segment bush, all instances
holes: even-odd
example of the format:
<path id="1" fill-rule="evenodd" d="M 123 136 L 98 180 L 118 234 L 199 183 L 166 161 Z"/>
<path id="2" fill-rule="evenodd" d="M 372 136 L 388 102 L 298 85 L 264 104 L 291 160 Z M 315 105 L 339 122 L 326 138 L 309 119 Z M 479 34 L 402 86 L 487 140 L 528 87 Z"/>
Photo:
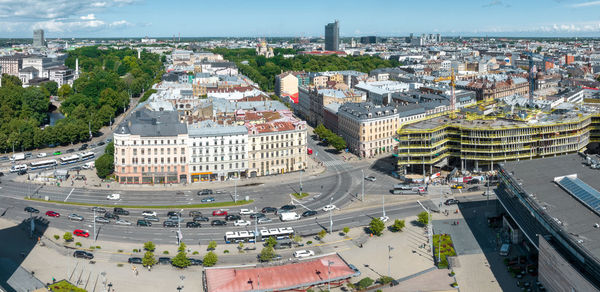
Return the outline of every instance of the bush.
<path id="1" fill-rule="evenodd" d="M 212 251 L 210 250 L 215 250 L 217 246 L 217 243 L 214 241 L 210 241 L 208 245 L 207 250 Z"/>
<path id="2" fill-rule="evenodd" d="M 420 213 L 416 216 L 418 217 L 417 222 L 421 223 L 423 225 L 427 225 L 429 222 L 429 214 L 425 211 L 424 211 Z"/>
<path id="3" fill-rule="evenodd" d="M 327 231 L 323 229 L 324 230 L 319 231 L 317 235 L 318 235 L 320 239 L 322 239 L 327 235 Z"/>
<path id="4" fill-rule="evenodd" d="M 123 267 L 123 264 L 122 263 L 118 263 L 117 266 L 118 267 Z"/>
<path id="5" fill-rule="evenodd" d="M 345 234 L 349 233 L 350 229 L 349 227 L 344 227 L 343 230 L 344 235 Z"/>
<path id="6" fill-rule="evenodd" d="M 61 237 L 59 235 L 54 235 L 55 240 L 57 240 Z"/>
<path id="7" fill-rule="evenodd" d="M 82 243 L 81 242 L 77 242 L 74 244 L 78 247 L 81 247 L 82 245 Z"/>
<path id="8" fill-rule="evenodd" d="M 118 250 L 119 253 L 123 253 L 123 250 L 121 249 Z"/>
<path id="9" fill-rule="evenodd" d="M 134 252 L 132 253 L 135 253 L 140 252 L 138 251 L 140 250 L 136 249 L 131 250 Z"/>
<path id="10" fill-rule="evenodd" d="M 229 250 L 224 250 L 223 252 L 224 254 L 228 254 L 229 252 Z"/>
<path id="11" fill-rule="evenodd" d="M 405 226 L 405 220 L 401 220 L 397 219 L 394 222 L 393 226 L 392 224 L 392 230 L 396 232 L 401 231 Z"/>
<path id="12" fill-rule="evenodd" d="M 385 225 L 383 221 L 381 219 L 377 218 L 373 218 L 369 224 L 369 228 L 372 233 L 378 236 L 381 236 L 384 229 L 385 229 Z"/>
<path id="13" fill-rule="evenodd" d="M 94 250 L 96 248 L 94 246 L 90 246 L 89 248 L 90 250 Z"/>
<path id="14" fill-rule="evenodd" d="M 154 243 L 151 241 L 144 243 L 144 250 L 154 252 L 156 247 Z"/>
<path id="15" fill-rule="evenodd" d="M 393 280 L 393 278 L 388 276 L 384 276 L 380 277 L 377 281 L 379 283 L 385 285 L 391 283 Z"/>
<path id="16" fill-rule="evenodd" d="M 200 254 L 199 253 L 198 251 L 195 251 L 191 254 L 196 255 Z"/>
<path id="17" fill-rule="evenodd" d="M 359 290 L 365 289 L 373 284 L 374 282 L 375 281 L 368 277 L 364 277 L 366 278 L 361 279 L 356 285 Z"/>
<path id="18" fill-rule="evenodd" d="M 310 245 L 314 242 L 310 241 L 307 241 L 306 244 L 308 245 Z"/>
<path id="19" fill-rule="evenodd" d="M 214 266 L 217 263 L 218 259 L 217 255 L 213 252 L 211 251 L 206 254 L 203 259 L 203 265 L 206 267 Z"/>
<path id="20" fill-rule="evenodd" d="M 169 253 L 169 251 L 165 251 L 167 250 L 163 251 L 164 256 L 165 255 L 168 255 Z"/>
<path id="21" fill-rule="evenodd" d="M 96 249 L 101 249 L 101 246 L 95 246 Z"/>
<path id="22" fill-rule="evenodd" d="M 74 241 L 73 240 L 73 235 L 69 232 L 67 232 L 63 235 L 63 239 L 68 242 Z"/>

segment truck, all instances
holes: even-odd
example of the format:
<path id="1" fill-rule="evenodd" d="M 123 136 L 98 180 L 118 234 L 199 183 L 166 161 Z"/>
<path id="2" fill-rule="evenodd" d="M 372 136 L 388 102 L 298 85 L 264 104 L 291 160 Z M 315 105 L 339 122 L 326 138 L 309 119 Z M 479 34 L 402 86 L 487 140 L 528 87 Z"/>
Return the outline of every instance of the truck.
<path id="1" fill-rule="evenodd" d="M 279 216 L 281 221 L 290 221 L 297 220 L 301 218 L 302 217 L 295 212 L 282 212 L 284 213 L 280 213 Z"/>
<path id="2" fill-rule="evenodd" d="M 13 161 L 25 160 L 25 153 L 17 153 L 13 155 L 10 160 Z"/>
<path id="3" fill-rule="evenodd" d="M 89 162 L 88 162 L 83 165 L 83 169 L 93 169 L 95 166 L 95 162 L 93 161 Z"/>

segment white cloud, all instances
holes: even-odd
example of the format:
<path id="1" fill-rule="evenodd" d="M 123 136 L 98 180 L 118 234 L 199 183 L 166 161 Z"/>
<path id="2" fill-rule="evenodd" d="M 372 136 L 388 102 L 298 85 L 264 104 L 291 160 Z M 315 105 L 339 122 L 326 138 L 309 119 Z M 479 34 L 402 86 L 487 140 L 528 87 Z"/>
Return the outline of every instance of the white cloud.
<path id="1" fill-rule="evenodd" d="M 588 1 L 590 2 L 585 2 L 569 5 L 572 7 L 578 8 L 585 7 L 596 6 L 600 5 L 600 1 Z"/>
<path id="2" fill-rule="evenodd" d="M 89 14 L 86 16 L 81 16 L 80 19 L 85 20 L 92 20 L 96 19 L 95 16 L 95 14 Z"/>
<path id="3" fill-rule="evenodd" d="M 125 20 L 120 20 L 118 21 L 113 21 L 109 26 L 113 28 L 118 27 L 123 27 L 131 25 L 130 23 Z"/>

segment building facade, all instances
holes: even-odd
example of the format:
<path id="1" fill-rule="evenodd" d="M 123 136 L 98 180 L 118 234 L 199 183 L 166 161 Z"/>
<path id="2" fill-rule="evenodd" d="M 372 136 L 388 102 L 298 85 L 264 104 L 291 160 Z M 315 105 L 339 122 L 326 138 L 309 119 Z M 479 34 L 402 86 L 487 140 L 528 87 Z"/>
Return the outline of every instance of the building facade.
<path id="1" fill-rule="evenodd" d="M 17 56 L 4 56 L 0 57 L 0 63 L 1 73 L 16 76 L 18 76 L 19 72 L 19 70 L 23 68 L 22 67 L 23 60 L 21 57 Z"/>
<path id="2" fill-rule="evenodd" d="M 46 45 L 44 35 L 44 30 L 40 29 L 37 29 L 33 31 L 33 47 L 40 48 L 38 47 L 43 47 Z"/>
<path id="3" fill-rule="evenodd" d="M 325 27 L 325 50 L 328 51 L 339 51 L 339 22 L 336 20 L 335 22 L 327 24 Z"/>
<path id="4" fill-rule="evenodd" d="M 288 72 L 276 76 L 275 83 L 275 94 L 280 97 L 293 95 L 298 93 L 298 78 L 292 74 Z"/>

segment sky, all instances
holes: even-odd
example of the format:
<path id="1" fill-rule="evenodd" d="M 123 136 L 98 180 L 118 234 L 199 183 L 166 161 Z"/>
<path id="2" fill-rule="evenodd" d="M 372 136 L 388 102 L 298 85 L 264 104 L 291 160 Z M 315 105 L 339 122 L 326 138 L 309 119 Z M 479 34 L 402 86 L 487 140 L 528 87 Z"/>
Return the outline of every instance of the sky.
<path id="1" fill-rule="evenodd" d="M 340 21 L 340 36 L 347 37 L 370 35 L 385 36 L 405 36 L 411 33 L 440 33 L 444 36 L 521 36 L 539 37 L 570 36 L 600 37 L 600 1 L 592 0 L 474 0 L 443 1 L 371 0 L 304 0 L 298 1 L 282 0 L 60 0 L 0 0 L 0 38 L 31 38 L 33 29 L 43 28 L 47 38 L 96 37 L 170 37 L 174 36 L 193 37 L 323 37 L 325 24 L 336 19 Z"/>

